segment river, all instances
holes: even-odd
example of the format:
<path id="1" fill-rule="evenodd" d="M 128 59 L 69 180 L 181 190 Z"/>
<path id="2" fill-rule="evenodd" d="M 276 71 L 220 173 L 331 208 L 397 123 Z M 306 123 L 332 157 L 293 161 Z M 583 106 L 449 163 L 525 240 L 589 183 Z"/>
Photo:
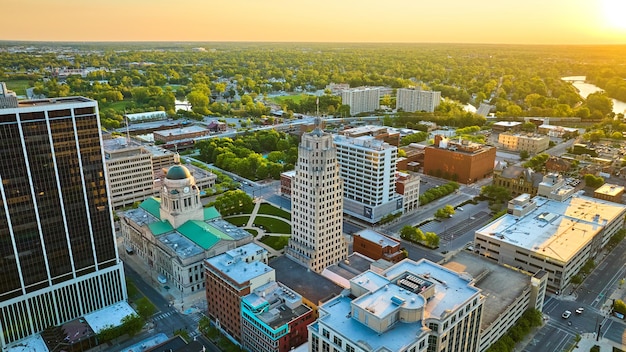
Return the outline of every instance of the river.
<path id="1" fill-rule="evenodd" d="M 586 76 L 569 76 L 560 78 L 565 81 L 571 82 L 574 87 L 578 90 L 580 96 L 586 99 L 589 94 L 600 91 L 604 90 L 592 84 L 585 82 Z M 617 114 L 617 113 L 621 113 L 626 115 L 626 103 L 612 98 L 613 104 L 613 112 Z"/>

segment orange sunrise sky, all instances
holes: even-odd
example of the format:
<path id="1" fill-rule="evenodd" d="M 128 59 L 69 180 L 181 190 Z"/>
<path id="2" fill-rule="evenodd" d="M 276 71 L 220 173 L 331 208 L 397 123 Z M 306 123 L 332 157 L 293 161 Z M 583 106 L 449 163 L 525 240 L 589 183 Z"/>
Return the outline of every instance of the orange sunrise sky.
<path id="1" fill-rule="evenodd" d="M 626 44 L 626 0 L 430 0 L 333 0 L 304 1 L 298 0 L 99 0 L 25 0 L 21 1 L 5 1 L 0 8 L 3 27 L 0 40 L 49 41 L 255 41 L 278 42 L 364 42 L 463 43 L 550 44 Z"/>

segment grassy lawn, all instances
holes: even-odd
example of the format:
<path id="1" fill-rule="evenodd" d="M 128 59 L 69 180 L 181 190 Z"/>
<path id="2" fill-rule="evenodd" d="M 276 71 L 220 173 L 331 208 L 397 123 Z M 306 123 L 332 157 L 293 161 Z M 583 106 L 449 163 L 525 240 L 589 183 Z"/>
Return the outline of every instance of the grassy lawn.
<path id="1" fill-rule="evenodd" d="M 291 220 L 291 214 L 288 212 L 284 210 L 278 208 L 270 204 L 266 203 L 262 203 L 259 208 L 258 213 L 272 215 L 281 217 L 288 220 Z"/>
<path id="2" fill-rule="evenodd" d="M 261 216 L 257 216 L 254 220 L 254 226 L 263 228 L 266 231 L 271 233 L 286 234 L 291 234 L 291 226 L 287 223 L 281 220 Z"/>
<path id="3" fill-rule="evenodd" d="M 276 250 L 281 250 L 288 244 L 289 236 L 263 236 L 260 241 Z"/>
<path id="4" fill-rule="evenodd" d="M 119 113 L 123 114 L 125 109 L 128 105 L 132 104 L 132 100 L 122 100 L 124 101 L 120 101 L 109 103 L 107 103 L 101 104 L 101 109 L 108 108 L 110 108 L 114 110 Z"/>
<path id="5" fill-rule="evenodd" d="M 5 81 L 7 88 L 7 89 L 12 90 L 18 95 L 26 95 L 26 89 L 31 87 L 30 83 L 29 85 L 29 80 L 7 80 Z"/>
<path id="6" fill-rule="evenodd" d="M 225 220 L 232 224 L 236 226 L 242 226 L 246 225 L 250 217 L 248 216 L 235 216 L 231 217 L 225 218 Z"/>
<path id="7" fill-rule="evenodd" d="M 258 235 L 258 231 L 254 229 L 244 229 L 255 237 Z"/>
<path id="8" fill-rule="evenodd" d="M 143 297 L 142 293 L 137 289 L 133 282 L 128 279 L 126 279 L 126 284 L 127 288 L 128 296 L 131 301 L 135 301 Z"/>

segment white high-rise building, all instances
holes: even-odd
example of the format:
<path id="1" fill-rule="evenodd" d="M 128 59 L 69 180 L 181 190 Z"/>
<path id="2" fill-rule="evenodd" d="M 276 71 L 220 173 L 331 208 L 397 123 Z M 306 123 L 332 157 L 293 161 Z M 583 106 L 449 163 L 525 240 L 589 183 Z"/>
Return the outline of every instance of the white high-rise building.
<path id="1" fill-rule="evenodd" d="M 371 136 L 362 136 L 354 138 L 340 135 L 336 135 L 333 140 L 337 150 L 337 158 L 341 167 L 340 171 L 343 182 L 343 188 L 344 202 L 343 209 L 345 213 L 370 223 L 375 223 L 381 220 L 386 215 L 403 211 L 403 196 L 397 193 L 395 184 L 396 176 L 397 147 Z"/>
<path id="2" fill-rule="evenodd" d="M 402 109 L 406 112 L 424 111 L 429 112 L 433 112 L 440 102 L 441 98 L 441 92 L 437 91 L 428 91 L 417 88 L 403 88 L 397 90 L 396 103 L 396 109 Z"/>
<path id="3" fill-rule="evenodd" d="M 347 247 L 342 234 L 343 230 L 343 187 L 339 172 L 337 154 L 332 135 L 321 130 L 319 119 L 317 126 L 312 132 L 303 134 L 298 153 L 298 159 L 295 169 L 296 173 L 292 181 L 292 234 L 286 252 L 289 257 L 316 272 L 320 273 L 327 267 L 347 258 Z"/>
<path id="4" fill-rule="evenodd" d="M 355 115 L 364 112 L 372 112 L 380 108 L 380 87 L 362 87 L 360 88 L 349 89 L 341 91 L 342 104 L 350 106 L 350 114 Z"/>

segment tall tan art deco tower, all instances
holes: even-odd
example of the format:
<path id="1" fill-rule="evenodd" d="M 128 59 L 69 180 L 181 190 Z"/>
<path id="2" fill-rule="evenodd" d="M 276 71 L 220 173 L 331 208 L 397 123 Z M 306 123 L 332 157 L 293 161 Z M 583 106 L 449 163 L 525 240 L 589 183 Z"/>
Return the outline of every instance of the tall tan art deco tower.
<path id="1" fill-rule="evenodd" d="M 286 254 L 296 261 L 316 272 L 320 273 L 328 266 L 336 263 L 347 258 L 347 247 L 342 235 L 343 207 L 343 187 L 332 135 L 323 131 L 320 126 L 322 121 L 318 119 L 316 123 L 316 127 L 312 132 L 303 134 L 299 149 L 295 175 L 292 182 L 292 235 L 287 248 Z"/>

